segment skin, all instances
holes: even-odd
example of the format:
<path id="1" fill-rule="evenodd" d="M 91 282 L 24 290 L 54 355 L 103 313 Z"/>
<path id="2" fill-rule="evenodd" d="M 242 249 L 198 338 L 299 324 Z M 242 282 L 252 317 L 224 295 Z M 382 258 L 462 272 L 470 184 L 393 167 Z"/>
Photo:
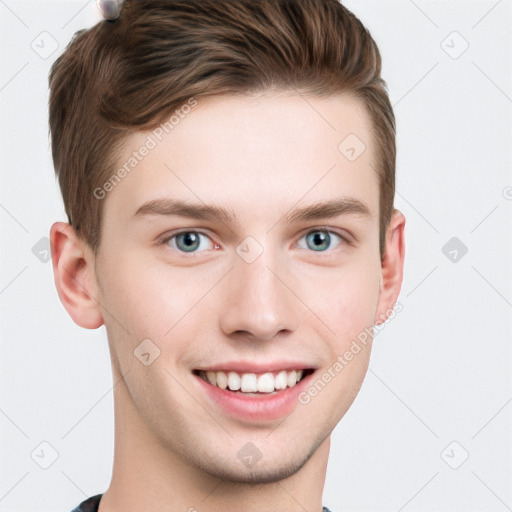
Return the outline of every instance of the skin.
<path id="1" fill-rule="evenodd" d="M 361 386 L 369 364 L 372 340 L 306 405 L 298 404 L 286 419 L 250 423 L 236 419 L 208 400 L 191 371 L 196 368 L 233 360 L 262 361 L 291 359 L 308 362 L 320 375 L 350 348 L 352 342 L 364 329 L 383 322 L 390 315 L 401 288 L 404 259 L 404 216 L 396 210 L 386 234 L 386 252 L 382 261 L 379 252 L 379 194 L 374 146 L 370 138 L 370 121 L 360 101 L 347 96 L 325 98 L 273 93 L 256 96 L 225 96 L 206 98 L 105 197 L 100 246 L 96 256 L 67 223 L 56 222 L 51 229 L 55 281 L 61 302 L 77 325 L 92 329 L 106 325 L 113 370 L 115 415 L 115 450 L 112 480 L 99 505 L 102 512 L 240 511 L 257 512 L 320 511 L 332 430 L 351 406 Z M 173 215 L 134 215 L 143 203 L 160 198 L 176 198 L 193 203 L 222 206 L 238 220 L 201 220 Z M 345 196 L 365 203 L 370 215 L 344 214 L 335 217 L 287 223 L 286 216 L 294 209 Z M 205 231 L 196 253 L 180 252 L 176 238 L 162 244 L 157 243 L 183 229 Z M 366 144 L 366 151 L 352 163 L 337 148 L 349 134 L 355 134 Z M 161 353 L 149 366 L 143 365 L 133 352 L 143 339 L 151 339 Z M 258 241 L 264 252 L 249 264 L 235 250 L 248 235 Z M 263 457 L 251 469 L 242 464 L 236 454 L 248 441 L 256 444 Z M 120 167 L 145 141 L 150 132 L 129 135 L 119 162 Z M 331 242 L 318 251 L 306 235 L 321 228 L 331 231 Z"/>

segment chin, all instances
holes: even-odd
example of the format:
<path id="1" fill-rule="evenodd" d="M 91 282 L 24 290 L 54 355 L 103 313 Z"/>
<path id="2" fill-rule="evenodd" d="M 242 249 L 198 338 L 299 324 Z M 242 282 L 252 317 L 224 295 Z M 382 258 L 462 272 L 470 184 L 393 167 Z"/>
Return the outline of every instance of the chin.
<path id="1" fill-rule="evenodd" d="M 213 454 L 208 458 L 203 455 L 202 459 L 194 461 L 199 468 L 204 472 L 215 478 L 228 482 L 242 484 L 255 485 L 273 483 L 281 481 L 297 473 L 309 460 L 313 456 L 323 439 L 319 439 L 311 446 L 305 447 L 301 450 L 297 448 L 283 450 L 283 454 L 277 453 L 266 459 L 265 454 L 263 449 L 262 458 L 251 467 L 245 464 L 236 457 L 234 459 L 226 459 L 226 455 L 220 458 Z M 290 453 L 294 455 L 293 458 Z"/>
<path id="2" fill-rule="evenodd" d="M 281 481 L 297 473 L 305 464 L 307 460 L 299 461 L 295 461 L 287 460 L 273 466 L 270 464 L 263 466 L 261 461 L 257 463 L 255 467 L 249 469 L 240 463 L 234 464 L 230 467 L 203 467 L 202 469 L 214 477 L 226 482 L 250 485 L 255 485 L 274 483 Z"/>

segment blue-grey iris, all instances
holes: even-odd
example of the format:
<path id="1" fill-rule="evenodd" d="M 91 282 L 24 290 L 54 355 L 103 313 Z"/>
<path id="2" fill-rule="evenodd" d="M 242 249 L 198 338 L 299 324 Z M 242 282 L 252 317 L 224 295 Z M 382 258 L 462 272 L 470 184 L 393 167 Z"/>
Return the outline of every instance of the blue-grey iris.
<path id="1" fill-rule="evenodd" d="M 328 232 L 321 231 L 315 231 L 307 234 L 306 241 L 309 248 L 316 251 L 320 250 L 324 250 L 328 248 L 330 244 L 331 238 Z M 310 241 L 312 241 L 313 245 L 310 245 Z M 316 246 L 315 244 L 320 244 Z"/>
<path id="2" fill-rule="evenodd" d="M 187 252 L 191 252 L 195 250 L 199 247 L 200 243 L 200 238 L 198 233 L 194 232 L 187 232 L 185 233 L 181 233 L 176 236 L 176 244 L 179 249 Z M 183 241 L 183 243 L 180 242 Z"/>

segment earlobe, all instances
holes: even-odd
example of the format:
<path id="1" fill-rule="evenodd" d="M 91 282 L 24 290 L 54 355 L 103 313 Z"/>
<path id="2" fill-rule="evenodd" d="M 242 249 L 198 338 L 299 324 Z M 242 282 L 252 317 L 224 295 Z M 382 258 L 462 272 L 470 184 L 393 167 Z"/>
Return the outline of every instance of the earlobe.
<path id="1" fill-rule="evenodd" d="M 50 235 L 54 279 L 59 297 L 64 307 L 75 323 L 84 328 L 95 329 L 103 324 L 98 294 L 98 289 L 94 267 L 94 259 L 92 252 L 84 241 L 80 240 L 72 226 L 63 222 L 56 222 L 51 226 Z"/>
<path id="2" fill-rule="evenodd" d="M 405 220 L 404 216 L 400 211 L 395 209 L 386 234 L 386 242 L 385 251 L 381 263 L 380 289 L 377 309 L 374 321 L 375 325 L 380 325 L 386 321 L 392 313 L 400 292 L 403 279 L 403 271 L 405 255 L 405 240 L 404 236 Z"/>

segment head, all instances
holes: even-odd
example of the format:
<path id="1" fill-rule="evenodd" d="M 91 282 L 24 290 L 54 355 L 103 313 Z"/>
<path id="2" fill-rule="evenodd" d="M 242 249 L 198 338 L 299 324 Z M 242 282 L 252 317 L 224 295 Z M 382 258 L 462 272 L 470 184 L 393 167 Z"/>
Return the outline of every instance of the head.
<path id="1" fill-rule="evenodd" d="M 381 72 L 381 58 L 376 44 L 361 22 L 336 0 L 125 0 L 120 16 L 114 23 L 102 23 L 78 33 L 53 67 L 50 76 L 50 124 L 53 157 L 69 222 L 52 227 L 54 267 L 60 298 L 75 322 L 88 329 L 106 325 L 114 372 L 123 377 L 116 411 L 140 422 L 154 440 L 185 462 L 214 476 L 248 482 L 272 481 L 294 473 L 307 462 L 352 404 L 366 374 L 373 340 L 359 336 L 390 316 L 401 287 L 403 259 L 403 216 L 393 208 L 395 180 L 395 120 Z M 239 417 L 212 403 L 198 372 L 251 363 L 262 371 L 300 365 L 309 380 L 284 423 L 277 427 L 282 418 Z M 263 453 L 259 466 L 244 469 L 236 453 L 250 441 Z M 150 353 L 151 364 L 141 363 L 140 352 Z"/>

